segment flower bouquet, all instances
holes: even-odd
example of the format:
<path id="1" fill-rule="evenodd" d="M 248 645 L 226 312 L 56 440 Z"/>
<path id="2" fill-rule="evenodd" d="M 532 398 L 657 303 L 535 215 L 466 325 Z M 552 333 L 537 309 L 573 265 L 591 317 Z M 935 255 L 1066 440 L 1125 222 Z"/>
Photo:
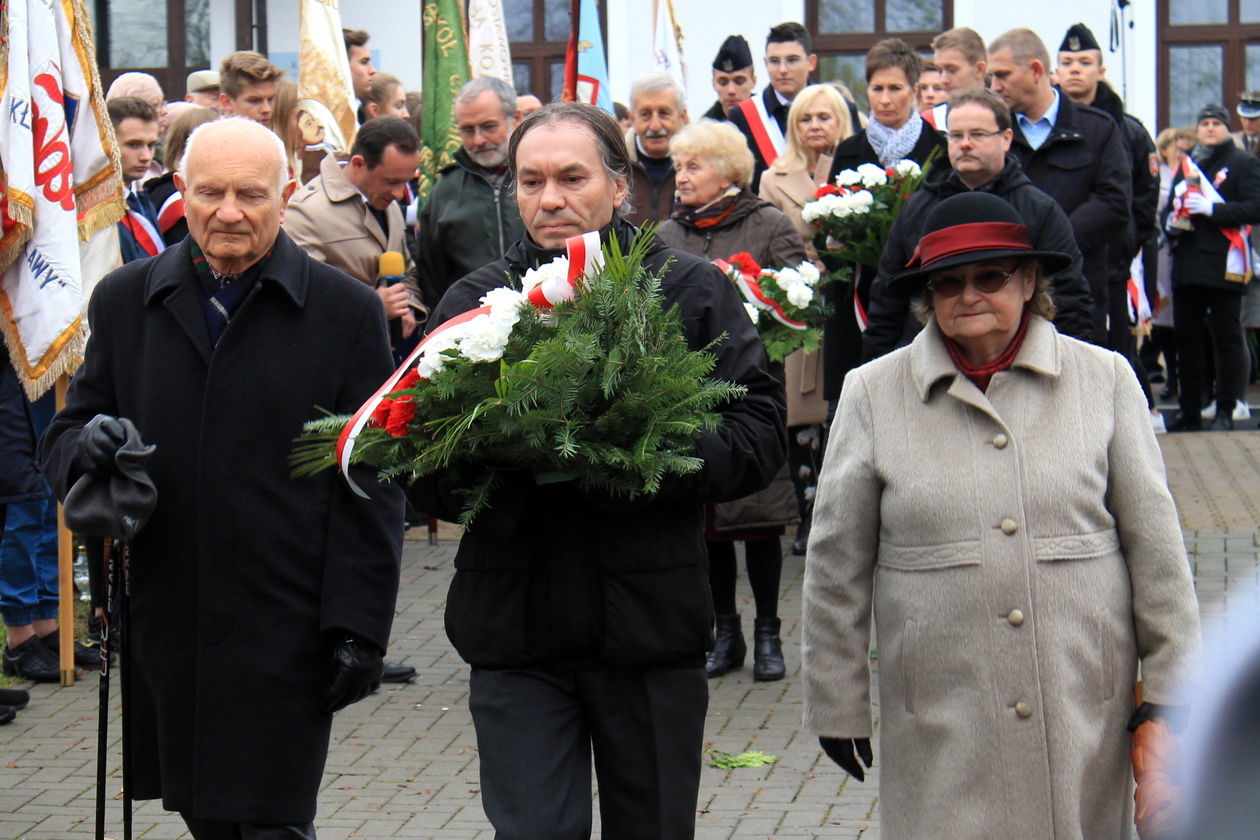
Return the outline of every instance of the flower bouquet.
<path id="1" fill-rule="evenodd" d="M 451 319 L 430 333 L 407 361 L 354 416 L 330 416 L 307 423 L 290 459 L 298 476 L 337 465 L 350 483 L 349 466 L 360 463 L 377 469 L 381 478 L 408 481 L 439 472 L 455 477 L 457 485 L 470 487 L 460 523 L 467 524 L 484 506 L 506 470 L 526 470 L 553 480 L 574 480 L 584 490 L 629 498 L 658 491 L 665 476 L 691 473 L 703 466 L 694 449 L 695 438 L 720 424 L 717 406 L 742 398 L 745 388 L 708 378 L 716 362 L 710 348 L 688 349 L 677 308 L 663 309 L 660 279 L 644 267 L 653 233 L 643 232 L 623 251 L 615 235 L 601 252 L 594 232 L 570 240 L 568 255 L 524 274 L 521 291 L 506 285 L 484 294 L 481 307 Z"/>
<path id="2" fill-rule="evenodd" d="M 835 247 L 826 249 L 828 255 L 860 265 L 877 266 L 890 230 L 905 201 L 922 183 L 925 170 L 912 160 L 901 160 L 894 166 L 886 168 L 870 163 L 838 173 L 833 184 L 825 184 L 817 189 L 816 200 L 806 203 L 802 209 L 802 218 L 828 237 L 828 244 L 838 243 Z"/>
<path id="3" fill-rule="evenodd" d="M 826 312 L 820 291 L 830 278 L 823 278 L 813 263 L 807 261 L 794 268 L 762 269 L 747 252 L 740 252 L 725 260 L 714 260 L 715 264 L 729 276 L 744 297 L 746 311 L 757 327 L 769 359 L 774 362 L 780 362 L 793 352 L 801 348 L 807 353 L 817 351 L 822 339 L 821 323 Z"/>

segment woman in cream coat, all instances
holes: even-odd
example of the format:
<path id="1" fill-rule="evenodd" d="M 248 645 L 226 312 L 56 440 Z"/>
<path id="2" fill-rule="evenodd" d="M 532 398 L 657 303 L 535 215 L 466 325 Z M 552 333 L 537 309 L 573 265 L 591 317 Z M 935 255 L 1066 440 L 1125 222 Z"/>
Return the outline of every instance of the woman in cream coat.
<path id="1" fill-rule="evenodd" d="M 920 291 L 927 326 L 911 345 L 852 371 L 845 382 L 822 475 L 807 563 L 804 598 L 805 723 L 829 755 L 858 779 L 871 763 L 870 634 L 872 607 L 878 640 L 882 834 L 901 840 L 928 838 L 1128 839 L 1133 826 L 1128 724 L 1134 719 L 1162 715 L 1176 698 L 1180 667 L 1198 645 L 1198 614 L 1181 533 L 1140 387 L 1122 356 L 1056 333 L 1045 278 L 1065 255 L 1033 252 L 1016 210 L 994 195 L 976 192 L 950 198 L 931 212 L 917 254 L 918 268 L 893 282 Z M 1147 702 L 1135 714 L 1134 687 L 1140 662 Z"/>

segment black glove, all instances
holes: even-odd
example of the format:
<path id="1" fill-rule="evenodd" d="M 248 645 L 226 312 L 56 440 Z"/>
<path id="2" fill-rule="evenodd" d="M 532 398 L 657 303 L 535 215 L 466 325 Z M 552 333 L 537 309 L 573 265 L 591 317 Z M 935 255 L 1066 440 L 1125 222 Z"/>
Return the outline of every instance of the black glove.
<path id="1" fill-rule="evenodd" d="M 332 680 L 322 704 L 323 711 L 335 712 L 363 699 L 377 689 L 381 683 L 384 653 L 373 644 L 345 632 L 339 636 L 342 640 L 335 645 L 332 651 Z"/>
<path id="2" fill-rule="evenodd" d="M 873 757 L 870 740 L 866 738 L 850 739 L 844 738 L 820 737 L 819 742 L 824 752 L 839 766 L 859 782 L 864 781 L 865 774 L 862 764 L 868 770 L 873 764 Z"/>
<path id="3" fill-rule="evenodd" d="M 1164 719 L 1174 733 L 1180 733 L 1188 719 L 1188 707 L 1182 706 L 1170 706 L 1143 702 L 1137 708 L 1128 721 L 1127 729 L 1131 734 L 1143 723 L 1159 718 Z"/>
<path id="4" fill-rule="evenodd" d="M 78 466 L 83 472 L 100 477 L 108 476 L 115 471 L 115 455 L 126 440 L 126 430 L 119 420 L 108 415 L 98 414 L 84 426 L 78 439 L 76 457 Z"/>

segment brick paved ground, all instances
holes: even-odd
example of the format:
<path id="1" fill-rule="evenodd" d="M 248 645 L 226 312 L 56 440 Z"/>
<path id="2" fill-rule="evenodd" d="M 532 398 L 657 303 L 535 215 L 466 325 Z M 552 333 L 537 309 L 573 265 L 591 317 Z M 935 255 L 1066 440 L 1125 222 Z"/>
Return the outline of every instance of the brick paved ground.
<path id="1" fill-rule="evenodd" d="M 336 722 L 317 824 L 322 839 L 399 837 L 471 840 L 493 836 L 479 808 L 476 744 L 467 712 L 467 673 L 444 639 L 441 614 L 455 543 L 412 540 L 407 543 L 402 591 L 391 656 L 412 663 L 419 672 L 413 685 L 391 686 L 341 714 Z M 800 734 L 799 619 L 802 559 L 787 557 L 783 585 L 783 622 L 790 677 L 780 683 L 754 684 L 747 669 L 713 682 L 706 738 L 712 747 L 734 754 L 751 748 L 781 757 L 766 769 L 704 770 L 697 822 L 700 840 L 735 838 L 878 838 L 878 755 L 873 780 L 858 785 L 820 756 L 814 741 Z M 73 687 L 35 686 L 31 705 L 13 724 L 0 728 L 0 838 L 68 838 L 89 836 L 93 829 L 97 679 L 92 675 Z M 1232 593 L 1260 581 L 1257 521 L 1248 494 L 1260 486 L 1260 432 L 1164 437 L 1171 480 L 1181 506 L 1187 546 L 1194 564 L 1205 628 L 1217 627 L 1229 618 Z M 136 836 L 152 840 L 183 837 L 182 823 L 149 802 L 136 809 Z M 111 800 L 110 836 L 121 836 L 121 809 L 116 798 Z M 107 788 L 116 797 L 121 783 L 115 772 Z"/>

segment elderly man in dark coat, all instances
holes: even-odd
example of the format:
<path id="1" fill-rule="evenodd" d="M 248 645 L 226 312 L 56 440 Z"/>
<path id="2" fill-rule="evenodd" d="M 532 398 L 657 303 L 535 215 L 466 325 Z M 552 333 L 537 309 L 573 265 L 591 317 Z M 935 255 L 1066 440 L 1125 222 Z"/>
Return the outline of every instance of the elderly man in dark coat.
<path id="1" fill-rule="evenodd" d="M 195 838 L 312 838 L 317 798 L 334 711 L 365 696 L 378 684 L 397 591 L 402 529 L 402 493 L 367 474 L 354 476 L 371 498 L 358 499 L 333 472 L 292 480 L 288 460 L 293 440 L 319 409 L 352 413 L 392 370 L 383 307 L 370 288 L 307 257 L 279 228 L 292 189 L 282 145 L 265 128 L 239 117 L 204 125 L 192 134 L 177 183 L 184 197 L 191 236 L 158 257 L 126 265 L 103 280 L 90 301 L 91 340 L 64 407 L 40 443 L 40 456 L 60 498 L 82 474 L 109 475 L 121 440 L 120 418 L 129 418 L 156 451 L 147 462 L 160 499 L 151 519 L 132 544 L 130 719 L 133 795 L 181 812 Z"/>

